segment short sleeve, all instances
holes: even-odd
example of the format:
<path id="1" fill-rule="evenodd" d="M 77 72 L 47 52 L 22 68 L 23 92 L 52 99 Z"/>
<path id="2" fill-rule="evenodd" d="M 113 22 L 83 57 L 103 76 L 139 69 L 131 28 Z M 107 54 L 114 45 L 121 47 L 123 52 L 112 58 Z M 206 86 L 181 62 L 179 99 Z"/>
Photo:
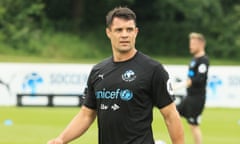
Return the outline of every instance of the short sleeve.
<path id="1" fill-rule="evenodd" d="M 173 102 L 174 100 L 173 91 L 171 82 L 169 78 L 168 72 L 161 66 L 163 65 L 158 65 L 155 69 L 153 74 L 152 81 L 152 97 L 154 106 L 159 107 L 157 108 L 162 108 L 167 105 Z"/>
<path id="2" fill-rule="evenodd" d="M 94 78 L 93 74 L 93 70 L 92 70 L 88 78 L 87 85 L 87 90 L 85 99 L 83 104 L 87 107 L 92 109 L 96 109 L 97 108 L 96 103 L 96 99 L 93 86 L 93 78 L 94 80 L 93 76 Z"/>

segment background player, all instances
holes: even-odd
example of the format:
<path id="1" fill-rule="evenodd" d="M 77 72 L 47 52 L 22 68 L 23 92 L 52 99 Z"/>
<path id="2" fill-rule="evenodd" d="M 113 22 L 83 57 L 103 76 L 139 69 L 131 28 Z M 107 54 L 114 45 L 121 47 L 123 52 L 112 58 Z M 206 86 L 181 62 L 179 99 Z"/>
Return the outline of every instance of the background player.
<path id="1" fill-rule="evenodd" d="M 203 111 L 205 105 L 206 95 L 206 87 L 208 72 L 209 62 L 208 57 L 205 53 L 205 49 L 206 41 L 203 35 L 202 34 L 193 32 L 189 34 L 189 43 L 190 53 L 193 55 L 193 59 L 191 61 L 189 65 L 188 76 L 187 82 L 186 82 L 174 87 L 187 87 L 187 95 L 185 99 L 177 106 L 177 108 L 181 116 L 185 117 L 191 128 L 191 129 L 195 143 L 196 144 L 202 144 L 202 135 L 200 127 L 199 127 L 201 115 Z"/>

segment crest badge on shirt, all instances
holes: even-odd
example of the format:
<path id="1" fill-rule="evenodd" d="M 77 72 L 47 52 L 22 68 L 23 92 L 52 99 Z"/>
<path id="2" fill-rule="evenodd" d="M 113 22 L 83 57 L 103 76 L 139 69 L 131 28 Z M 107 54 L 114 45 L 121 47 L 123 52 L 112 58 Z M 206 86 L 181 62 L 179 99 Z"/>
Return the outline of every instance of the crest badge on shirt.
<path id="1" fill-rule="evenodd" d="M 122 75 L 122 79 L 127 82 L 130 82 L 135 80 L 136 79 L 136 75 L 134 71 L 132 70 L 129 70 L 125 71 Z"/>
<path id="2" fill-rule="evenodd" d="M 205 64 L 200 64 L 198 68 L 199 73 L 205 73 L 207 70 L 207 65 Z"/>

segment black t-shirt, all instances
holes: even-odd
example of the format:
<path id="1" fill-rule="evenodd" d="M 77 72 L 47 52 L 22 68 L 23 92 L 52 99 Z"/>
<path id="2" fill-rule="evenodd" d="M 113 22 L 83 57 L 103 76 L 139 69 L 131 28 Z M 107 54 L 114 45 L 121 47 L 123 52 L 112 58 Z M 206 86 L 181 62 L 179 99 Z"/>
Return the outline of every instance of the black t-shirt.
<path id="1" fill-rule="evenodd" d="M 205 97 L 206 91 L 206 87 L 207 79 L 208 75 L 209 61 L 208 57 L 205 54 L 204 56 L 197 58 L 193 58 L 189 65 L 188 76 L 192 81 L 192 85 L 187 90 L 189 96 L 194 96 L 198 95 L 204 97 Z"/>
<path id="2" fill-rule="evenodd" d="M 97 111 L 99 134 L 99 144 L 154 144 L 151 124 L 152 122 L 152 110 L 154 106 L 161 108 L 173 102 L 172 92 L 168 74 L 160 63 L 153 60 L 140 52 L 137 52 L 135 56 L 131 59 L 123 62 L 113 62 L 112 56 L 109 58 L 94 66 L 90 74 L 88 81 L 88 91 L 84 105 Z"/>

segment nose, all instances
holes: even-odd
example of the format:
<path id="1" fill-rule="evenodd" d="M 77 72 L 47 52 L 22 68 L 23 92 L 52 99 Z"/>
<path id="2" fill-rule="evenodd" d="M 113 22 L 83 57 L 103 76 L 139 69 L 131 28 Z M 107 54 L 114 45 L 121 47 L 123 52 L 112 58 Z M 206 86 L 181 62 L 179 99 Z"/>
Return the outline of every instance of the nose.
<path id="1" fill-rule="evenodd" d="M 121 34 L 121 37 L 128 37 L 128 33 L 127 30 L 123 30 Z"/>

